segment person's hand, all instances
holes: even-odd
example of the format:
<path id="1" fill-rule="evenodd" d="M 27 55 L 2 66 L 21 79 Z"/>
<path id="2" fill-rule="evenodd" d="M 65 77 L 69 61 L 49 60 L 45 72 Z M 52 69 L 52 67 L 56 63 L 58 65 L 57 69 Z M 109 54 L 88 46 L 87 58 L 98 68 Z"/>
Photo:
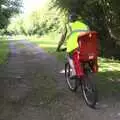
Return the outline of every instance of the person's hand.
<path id="1" fill-rule="evenodd" d="M 68 48 L 65 48 L 61 49 L 61 51 L 66 51 L 67 49 Z"/>

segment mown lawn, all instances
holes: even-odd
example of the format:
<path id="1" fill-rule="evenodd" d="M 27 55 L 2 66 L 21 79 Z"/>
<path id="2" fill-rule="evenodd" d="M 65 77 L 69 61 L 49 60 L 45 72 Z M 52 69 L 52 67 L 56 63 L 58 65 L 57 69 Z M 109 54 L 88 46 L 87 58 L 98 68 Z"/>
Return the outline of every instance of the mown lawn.
<path id="1" fill-rule="evenodd" d="M 0 37 L 0 64 L 5 64 L 7 62 L 9 53 L 9 50 L 7 37 Z"/>
<path id="2" fill-rule="evenodd" d="M 99 72 L 97 73 L 97 77 L 96 82 L 98 86 L 97 88 L 98 88 L 100 96 L 104 97 L 107 96 L 113 96 L 120 93 L 120 61 L 106 58 L 99 57 L 98 60 L 99 68 Z M 38 37 L 29 37 L 29 40 L 34 43 L 41 47 L 42 48 L 47 52 L 51 54 L 56 56 L 59 60 L 64 61 L 65 59 L 65 53 L 63 52 L 60 53 L 56 52 L 56 50 L 57 44 L 60 38 L 59 34 L 57 37 L 55 34 L 49 34 L 51 35 L 47 35 L 40 38 Z"/>

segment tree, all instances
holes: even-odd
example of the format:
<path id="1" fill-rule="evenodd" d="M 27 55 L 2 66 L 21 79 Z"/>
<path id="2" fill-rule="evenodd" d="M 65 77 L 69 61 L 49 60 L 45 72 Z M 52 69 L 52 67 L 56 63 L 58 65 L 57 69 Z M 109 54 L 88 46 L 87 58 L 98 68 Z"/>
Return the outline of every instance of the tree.
<path id="1" fill-rule="evenodd" d="M 120 1 L 118 0 L 52 0 L 52 1 L 56 7 L 60 8 L 62 11 L 66 11 L 67 13 L 74 12 L 75 12 L 82 17 L 85 21 L 91 28 L 92 29 L 98 31 L 100 35 L 101 45 L 103 53 L 108 56 L 114 56 L 119 57 L 120 55 L 119 48 L 120 50 L 120 10 L 119 5 L 120 7 Z"/>
<path id="2" fill-rule="evenodd" d="M 64 14 L 60 13 L 60 11 L 55 8 L 50 9 L 50 8 L 47 4 L 45 7 L 41 9 L 41 8 L 38 9 L 34 11 L 30 14 L 26 16 L 22 17 L 23 16 L 15 16 L 14 19 L 11 19 L 10 24 L 7 29 L 10 33 L 17 34 L 34 35 L 34 34 L 41 35 L 45 34 L 49 32 L 59 32 L 63 26 L 64 16 Z"/>
<path id="3" fill-rule="evenodd" d="M 20 12 L 20 8 L 22 7 L 22 3 L 21 0 L 0 0 L 0 29 L 1 29 L 5 28 L 8 24 L 9 23 L 9 19 L 12 15 Z"/>

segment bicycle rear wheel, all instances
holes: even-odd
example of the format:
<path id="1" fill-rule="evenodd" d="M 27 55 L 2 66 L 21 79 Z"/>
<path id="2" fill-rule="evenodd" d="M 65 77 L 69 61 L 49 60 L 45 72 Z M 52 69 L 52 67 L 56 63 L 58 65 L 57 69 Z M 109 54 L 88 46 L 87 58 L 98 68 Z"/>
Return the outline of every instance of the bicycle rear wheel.
<path id="1" fill-rule="evenodd" d="M 93 82 L 92 80 L 93 76 L 92 73 L 90 73 L 86 75 L 85 76 L 81 81 L 81 87 L 84 99 L 87 105 L 93 108 L 94 108 L 98 100 L 98 95 L 97 91 L 96 86 Z"/>
<path id="2" fill-rule="evenodd" d="M 77 90 L 78 86 L 77 79 L 70 79 L 71 73 L 72 75 L 72 70 L 68 62 L 67 64 L 66 62 L 65 67 L 65 76 L 67 84 L 70 90 L 75 92 Z"/>

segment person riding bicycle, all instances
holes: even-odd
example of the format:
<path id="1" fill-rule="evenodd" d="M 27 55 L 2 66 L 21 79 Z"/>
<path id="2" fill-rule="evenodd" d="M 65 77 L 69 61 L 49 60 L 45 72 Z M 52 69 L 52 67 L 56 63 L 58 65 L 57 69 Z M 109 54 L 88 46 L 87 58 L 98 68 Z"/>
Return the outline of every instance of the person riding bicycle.
<path id="1" fill-rule="evenodd" d="M 73 55 L 75 51 L 77 47 L 78 49 L 78 44 L 77 39 L 78 41 L 78 36 L 83 35 L 87 32 L 89 32 L 89 28 L 88 25 L 87 25 L 80 20 L 79 20 L 77 15 L 75 13 L 71 13 L 73 14 L 70 14 L 68 23 L 66 24 L 65 25 L 65 29 L 60 40 L 58 44 L 57 50 L 58 52 L 65 41 L 66 41 L 67 51 L 66 49 L 67 54 L 67 58 L 72 69 L 72 74 L 71 79 L 76 78 L 76 75 L 80 77 L 83 76 L 83 71 L 80 65 L 80 61 L 74 61 L 73 56 Z M 77 72 L 76 70 L 77 68 Z"/>

